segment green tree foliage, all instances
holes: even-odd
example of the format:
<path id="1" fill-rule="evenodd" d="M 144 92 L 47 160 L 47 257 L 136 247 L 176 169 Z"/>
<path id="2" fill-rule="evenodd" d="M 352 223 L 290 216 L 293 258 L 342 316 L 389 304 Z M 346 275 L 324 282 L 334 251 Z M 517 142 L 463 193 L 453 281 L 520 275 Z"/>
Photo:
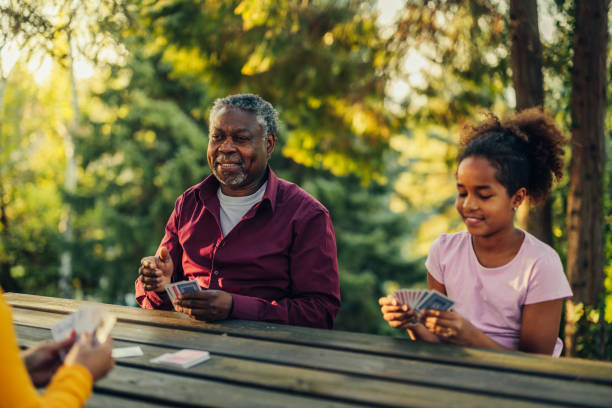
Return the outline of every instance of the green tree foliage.
<path id="1" fill-rule="evenodd" d="M 255 3 L 221 2 L 209 5 L 177 1 L 160 4 L 143 2 L 140 27 L 127 33 L 123 40 L 130 48 L 129 64 L 114 68 L 108 80 L 111 85 L 97 95 L 85 109 L 85 121 L 93 126 L 77 140 L 83 171 L 80 189 L 72 205 L 82 213 L 75 252 L 75 271 L 97 271 L 79 276 L 85 288 L 95 289 L 100 278 L 104 297 L 116 302 L 124 301 L 123 295 L 132 291 L 139 258 L 154 253 L 175 199 L 183 190 L 210 174 L 204 159 L 207 141 L 207 111 L 215 98 L 238 92 L 256 92 L 279 108 L 283 125 L 272 166 L 280 176 L 304 186 L 330 209 L 336 229 L 344 306 L 336 327 L 364 331 L 377 331 L 382 324 L 376 298 L 384 294 L 384 281 L 391 280 L 408 284 L 419 278 L 414 265 L 401 257 L 399 241 L 405 233 L 403 217 L 389 212 L 388 205 L 392 185 L 385 182 L 389 174 L 384 163 L 390 159 L 389 134 L 399 121 L 384 108 L 384 89 L 391 52 L 385 51 L 367 2 L 358 5 L 330 2 L 298 8 L 287 2 L 259 6 Z M 297 73 L 291 66 L 305 66 Z M 184 30 L 185 24 L 197 29 Z"/>
<path id="2" fill-rule="evenodd" d="M 424 255 L 435 238 L 441 233 L 464 228 L 454 209 L 455 183 L 454 172 L 459 132 L 467 122 L 481 119 L 488 110 L 501 115 L 511 109 L 513 94 L 510 67 L 510 48 L 507 9 L 506 3 L 479 0 L 463 1 L 450 0 L 437 2 L 422 0 L 406 2 L 398 18 L 398 28 L 395 41 L 407 44 L 410 49 L 405 62 L 407 72 L 403 79 L 411 90 L 401 105 L 407 112 L 404 123 L 405 131 L 393 140 L 393 144 L 403 152 L 399 162 L 408 168 L 396 183 L 396 200 L 417 226 L 410 246 L 415 255 Z M 422 67 L 416 70 L 412 65 Z"/>
<path id="3" fill-rule="evenodd" d="M 0 283 L 4 289 L 56 295 L 57 271 L 56 259 L 62 244 L 58 228 L 62 203 L 62 195 L 58 185 L 58 174 L 62 174 L 63 149 L 60 132 L 65 129 L 57 125 L 70 114 L 69 107 L 63 102 L 60 90 L 62 85 L 61 77 L 55 77 L 58 88 L 40 89 L 23 67 L 18 65 L 7 84 L 0 131 L 0 236 L 0 264 L 1 268 Z"/>
<path id="4" fill-rule="evenodd" d="M 287 0 L 104 0 L 102 10 L 108 19 L 86 19 L 103 46 L 82 50 L 94 61 L 110 50 L 115 65 L 98 65 L 94 78 L 80 81 L 80 128 L 74 136 L 80 181 L 75 194 L 62 191 L 65 154 L 61 136 L 71 118 L 68 73 L 60 63 L 48 85 L 35 85 L 26 67 L 26 54 L 7 85 L 0 132 L 0 202 L 4 218 L 0 233 L 1 283 L 7 289 L 55 296 L 60 254 L 68 246 L 61 238 L 61 209 L 68 202 L 74 210 L 74 294 L 115 303 L 133 303 L 133 285 L 140 257 L 154 253 L 177 195 L 210 173 L 205 160 L 209 109 L 214 99 L 231 93 L 254 92 L 276 105 L 283 123 L 271 164 L 278 175 L 304 187 L 330 210 L 336 231 L 343 302 L 336 328 L 372 332 L 394 332 L 381 320 L 376 298 L 395 287 L 425 284 L 423 257 L 437 234 L 463 228 L 454 208 L 454 164 L 458 131 L 465 122 L 490 109 L 499 115 L 513 109 L 507 6 L 504 1 L 407 0 L 394 25 L 383 30 L 376 24 L 375 0 L 313 0 L 294 2 Z M 543 46 L 546 100 L 559 122 L 569 125 L 569 81 L 572 41 L 571 2 L 559 0 L 552 7 L 557 35 Z M 584 356 L 602 357 L 600 343 L 588 341 L 602 330 L 603 310 L 587 311 L 580 339 Z M 567 188 L 554 191 L 554 245 L 564 257 Z M 49 20 L 41 20 L 41 35 L 61 31 L 51 43 L 56 61 L 65 61 L 65 25 L 49 26 Z M 28 21 L 36 23 L 38 1 L 10 0 L 10 4 L 29 4 Z M 608 260 L 612 259 L 612 233 L 607 229 Z M 402 81 L 408 84 L 407 96 L 397 96 Z M 611 300 L 605 318 L 612 322 Z M 606 215 L 610 220 L 612 204 L 606 203 Z M 612 281 L 608 278 L 608 299 L 612 292 Z"/>
<path id="5" fill-rule="evenodd" d="M 171 64 L 170 76 L 187 88 L 205 89 L 199 102 L 199 110 L 205 109 L 214 98 L 237 92 L 250 92 L 258 94 L 281 108 L 286 130 L 283 148 L 284 155 L 303 165 L 330 170 L 335 175 L 356 174 L 365 181 L 382 180 L 384 172 L 383 155 L 388 148 L 389 137 L 399 122 L 384 106 L 385 87 L 398 55 L 379 34 L 372 1 L 317 1 L 309 2 L 277 1 L 217 1 L 213 2 L 176 0 L 167 2 L 141 1 L 143 35 L 154 40 L 148 45 L 152 52 L 160 53 L 163 62 Z"/>

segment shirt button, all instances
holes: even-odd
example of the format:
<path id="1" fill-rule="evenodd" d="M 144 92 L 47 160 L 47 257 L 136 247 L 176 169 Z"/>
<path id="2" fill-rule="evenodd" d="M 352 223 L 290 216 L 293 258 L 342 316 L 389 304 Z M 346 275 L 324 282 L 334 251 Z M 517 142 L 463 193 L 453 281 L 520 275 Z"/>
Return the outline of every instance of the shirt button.
<path id="1" fill-rule="evenodd" d="M 215 274 L 213 275 L 219 275 L 219 271 L 217 270 L 216 269 L 213 273 Z"/>

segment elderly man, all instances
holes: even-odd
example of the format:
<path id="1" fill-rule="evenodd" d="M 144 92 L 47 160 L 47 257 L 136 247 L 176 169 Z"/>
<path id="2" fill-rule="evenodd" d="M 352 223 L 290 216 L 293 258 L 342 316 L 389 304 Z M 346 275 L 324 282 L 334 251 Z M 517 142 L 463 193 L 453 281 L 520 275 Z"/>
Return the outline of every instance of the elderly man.
<path id="1" fill-rule="evenodd" d="M 136 283 L 136 299 L 142 308 L 171 309 L 172 305 L 164 290 L 166 284 L 182 280 L 196 280 L 203 291 L 182 294 L 174 303 L 174 308 L 200 320 L 210 321 L 231 318 L 264 321 L 314 327 L 331 328 L 340 304 L 335 238 L 329 214 L 325 207 L 296 185 L 278 178 L 267 164 L 275 145 L 278 129 L 277 113 L 272 105 L 255 95 L 243 94 L 216 100 L 210 114 L 210 127 L 207 160 L 213 174 L 198 184 L 188 189 L 177 199 L 156 256 L 143 258 Z"/>

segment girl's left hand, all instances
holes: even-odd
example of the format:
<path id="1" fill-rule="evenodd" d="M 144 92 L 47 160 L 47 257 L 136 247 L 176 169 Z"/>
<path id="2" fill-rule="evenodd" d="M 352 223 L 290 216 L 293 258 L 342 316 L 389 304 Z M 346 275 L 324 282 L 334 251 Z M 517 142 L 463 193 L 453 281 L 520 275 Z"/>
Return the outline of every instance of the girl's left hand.
<path id="1" fill-rule="evenodd" d="M 472 324 L 457 313 L 452 311 L 426 310 L 420 315 L 421 320 L 426 328 L 440 339 L 447 342 L 459 345 L 471 345 L 478 336 L 480 332 Z"/>

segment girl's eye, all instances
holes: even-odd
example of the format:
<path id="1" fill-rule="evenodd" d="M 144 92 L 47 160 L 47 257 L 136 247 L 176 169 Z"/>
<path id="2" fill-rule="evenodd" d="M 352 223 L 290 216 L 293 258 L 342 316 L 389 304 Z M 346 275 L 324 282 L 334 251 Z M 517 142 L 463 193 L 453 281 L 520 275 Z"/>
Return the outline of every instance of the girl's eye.
<path id="1" fill-rule="evenodd" d="M 466 197 L 467 195 L 467 193 L 463 193 L 459 192 L 458 195 L 460 197 Z"/>
<path id="2" fill-rule="evenodd" d="M 219 140 L 223 137 L 221 135 L 217 134 L 213 134 L 212 137 L 213 140 Z"/>
<path id="3" fill-rule="evenodd" d="M 481 199 L 486 200 L 492 197 L 492 195 L 489 195 L 485 196 L 480 196 Z"/>

